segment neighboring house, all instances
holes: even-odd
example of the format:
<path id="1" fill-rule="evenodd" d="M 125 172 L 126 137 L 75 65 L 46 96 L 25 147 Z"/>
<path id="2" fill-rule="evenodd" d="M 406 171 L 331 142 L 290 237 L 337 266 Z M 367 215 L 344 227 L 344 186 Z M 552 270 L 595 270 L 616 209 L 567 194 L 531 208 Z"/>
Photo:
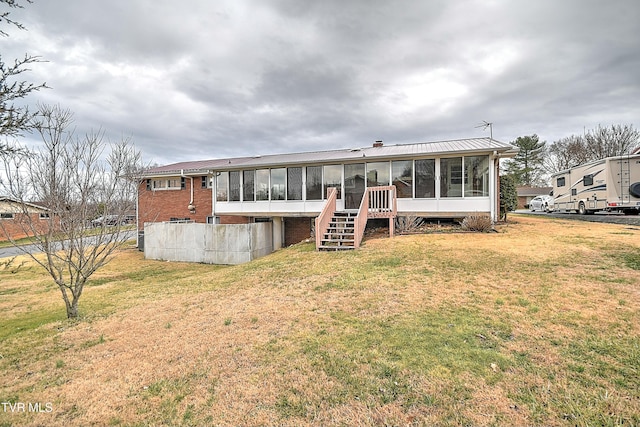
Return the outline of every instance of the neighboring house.
<path id="1" fill-rule="evenodd" d="M 175 221 L 226 224 L 269 222 L 273 224 L 273 248 L 300 242 L 313 234 L 314 221 L 327 205 L 327 190 L 333 187 L 337 189 L 336 211 L 357 212 L 363 198 L 373 187 L 395 186 L 393 202 L 399 216 L 412 215 L 433 218 L 462 218 L 468 215 L 482 213 L 497 221 L 499 213 L 498 171 L 500 158 L 513 157 L 518 151 L 512 145 L 489 138 L 455 140 L 387 146 L 378 141 L 370 147 L 337 150 L 183 162 L 149 169 L 144 174 L 138 193 L 138 223 L 141 231 L 145 223 Z"/>
<path id="2" fill-rule="evenodd" d="M 7 196 L 0 196 L 0 240 L 19 239 L 43 230 L 47 229 L 49 222 L 49 210 L 45 207 L 30 203 L 23 204 L 16 200 Z"/>
<path id="3" fill-rule="evenodd" d="M 553 188 L 551 187 L 533 187 L 523 186 L 521 187 L 517 187 L 517 191 L 518 201 L 517 209 L 527 209 L 531 200 L 537 196 L 542 195 L 549 195 Z"/>

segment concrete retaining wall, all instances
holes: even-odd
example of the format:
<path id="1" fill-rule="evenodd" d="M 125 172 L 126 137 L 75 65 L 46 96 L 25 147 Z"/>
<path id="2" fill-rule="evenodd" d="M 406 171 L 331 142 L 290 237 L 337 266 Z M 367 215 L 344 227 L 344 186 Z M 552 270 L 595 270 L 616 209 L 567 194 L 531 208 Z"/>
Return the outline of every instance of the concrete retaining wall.
<path id="1" fill-rule="evenodd" d="M 144 231 L 144 255 L 148 259 L 193 262 L 213 264 L 241 264 L 266 255 L 273 251 L 272 230 L 272 223 L 230 224 L 225 225 L 215 224 L 189 223 L 146 223 Z"/>

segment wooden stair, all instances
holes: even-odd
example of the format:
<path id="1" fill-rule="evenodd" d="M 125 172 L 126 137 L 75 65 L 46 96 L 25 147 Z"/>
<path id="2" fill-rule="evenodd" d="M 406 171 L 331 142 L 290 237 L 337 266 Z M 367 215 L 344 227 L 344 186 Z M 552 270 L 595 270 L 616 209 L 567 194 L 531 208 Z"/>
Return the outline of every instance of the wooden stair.
<path id="1" fill-rule="evenodd" d="M 351 250 L 356 248 L 356 243 L 355 222 L 357 217 L 357 213 L 343 212 L 335 212 L 332 217 L 326 230 L 323 234 L 318 249 L 328 251 Z"/>
<path id="2" fill-rule="evenodd" d="M 357 249 L 361 245 L 368 218 L 389 218 L 389 235 L 393 238 L 394 220 L 397 214 L 396 188 L 393 184 L 389 186 L 368 187 L 363 195 L 359 208 L 357 212 L 341 212 L 337 210 L 337 191 L 336 187 L 327 188 L 327 197 L 325 205 L 320 214 L 315 220 L 315 241 L 317 250 L 333 251 Z"/>

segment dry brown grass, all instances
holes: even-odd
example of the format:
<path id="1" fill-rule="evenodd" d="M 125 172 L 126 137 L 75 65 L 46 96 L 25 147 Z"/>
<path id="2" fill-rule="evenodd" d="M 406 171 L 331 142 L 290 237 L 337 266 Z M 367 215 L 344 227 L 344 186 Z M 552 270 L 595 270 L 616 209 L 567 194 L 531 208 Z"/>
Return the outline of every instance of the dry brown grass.
<path id="1" fill-rule="evenodd" d="M 135 249 L 124 252 L 96 277 L 97 284 L 86 289 L 81 305 L 88 314 L 82 322 L 67 323 L 56 289 L 32 269 L 13 274 L 0 273 L 0 335 L 1 401 L 53 402 L 53 413 L 3 413 L 0 407 L 0 425 L 424 425 L 428 424 L 519 425 L 631 424 L 640 422 L 640 349 L 640 272 L 623 264 L 623 254 L 640 254 L 640 228 L 522 217 L 490 234 L 430 234 L 368 240 L 362 249 L 351 253 L 316 253 L 309 244 L 293 247 L 243 266 L 223 267 L 145 261 Z"/>

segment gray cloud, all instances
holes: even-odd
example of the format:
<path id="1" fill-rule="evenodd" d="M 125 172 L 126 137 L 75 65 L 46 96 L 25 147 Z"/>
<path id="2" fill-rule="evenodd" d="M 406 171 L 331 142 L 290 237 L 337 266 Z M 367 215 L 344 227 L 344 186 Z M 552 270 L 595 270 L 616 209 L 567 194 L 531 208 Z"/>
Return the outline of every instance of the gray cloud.
<path id="1" fill-rule="evenodd" d="M 22 56 L 26 52 L 42 56 L 50 62 L 35 65 L 28 77 L 35 82 L 46 81 L 51 87 L 28 100 L 57 103 L 74 110 L 79 131 L 102 126 L 113 140 L 129 135 L 148 159 L 160 163 L 211 158 L 370 145 L 376 139 L 399 143 L 487 135 L 475 126 L 485 119 L 494 123 L 494 137 L 507 142 L 531 132 L 550 142 L 602 124 L 633 123 L 640 115 L 640 55 L 638 15 L 640 4 L 633 0 L 598 1 L 592 0 L 518 2 L 469 0 L 426 2 L 348 1 L 301 2 L 292 0 L 211 2 L 204 0 L 185 3 L 144 0 L 39 0 L 14 13 L 30 30 L 26 32 L 11 31 L 11 37 L 3 40 L 2 59 Z"/>

